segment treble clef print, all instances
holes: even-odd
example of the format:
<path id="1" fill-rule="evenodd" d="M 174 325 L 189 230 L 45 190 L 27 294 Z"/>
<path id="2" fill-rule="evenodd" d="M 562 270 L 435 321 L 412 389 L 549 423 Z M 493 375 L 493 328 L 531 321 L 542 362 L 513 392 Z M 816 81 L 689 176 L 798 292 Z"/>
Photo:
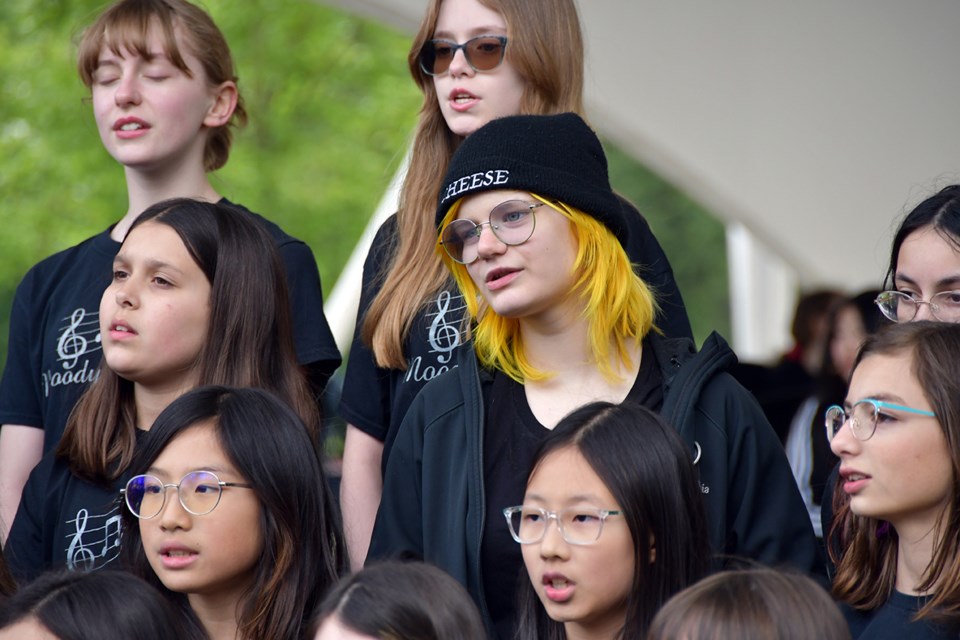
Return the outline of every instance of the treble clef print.
<path id="1" fill-rule="evenodd" d="M 458 325 L 460 318 L 456 318 L 455 322 L 447 322 L 447 314 L 450 310 L 451 296 L 450 291 L 444 291 L 437 297 L 437 313 L 430 325 L 428 335 L 428 341 L 434 352 L 438 352 L 437 361 L 442 364 L 450 362 L 453 351 L 460 345 L 460 332 Z"/>
<path id="2" fill-rule="evenodd" d="M 67 552 L 67 567 L 71 570 L 87 570 L 92 568 L 95 558 L 94 553 L 85 547 L 83 541 L 83 535 L 86 529 L 88 517 L 88 513 L 86 509 L 82 509 L 78 511 L 75 519 L 69 522 L 75 525 L 76 531 L 71 537 Z"/>
<path id="3" fill-rule="evenodd" d="M 87 339 L 77 331 L 83 322 L 85 315 L 85 310 L 81 308 L 74 310 L 69 320 L 69 324 L 60 336 L 57 346 L 57 353 L 63 364 L 64 369 L 72 369 L 77 363 L 79 357 L 86 353 L 87 347 Z"/>

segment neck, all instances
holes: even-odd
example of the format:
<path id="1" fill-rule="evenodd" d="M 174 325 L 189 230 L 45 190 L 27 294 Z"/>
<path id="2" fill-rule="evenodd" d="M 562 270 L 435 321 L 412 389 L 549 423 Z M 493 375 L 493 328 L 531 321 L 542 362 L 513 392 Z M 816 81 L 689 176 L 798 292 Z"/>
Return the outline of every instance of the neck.
<path id="1" fill-rule="evenodd" d="M 238 624 L 237 613 L 239 600 L 232 594 L 228 595 L 216 594 L 188 594 L 188 602 L 207 633 L 210 640 L 236 640 L 238 636 Z"/>
<path id="2" fill-rule="evenodd" d="M 207 175 L 202 169 L 202 158 L 198 161 L 186 161 L 174 167 L 154 170 L 145 170 L 126 167 L 125 174 L 128 191 L 128 209 L 122 220 L 112 230 L 111 237 L 118 242 L 122 241 L 129 229 L 142 212 L 154 204 L 168 199 L 183 197 L 213 202 L 217 202 L 221 197 L 210 183 Z"/>
<path id="3" fill-rule="evenodd" d="M 919 525 L 895 526 L 898 536 L 897 567 L 895 588 L 899 591 L 911 595 L 926 595 L 934 591 L 935 587 L 928 590 L 922 590 L 918 588 L 922 581 L 926 570 L 933 556 L 935 541 L 936 543 L 933 524 Z"/>
<path id="4" fill-rule="evenodd" d="M 567 640 L 618 640 L 621 636 L 620 632 L 625 622 L 624 618 L 620 618 L 615 620 L 607 619 L 601 620 L 593 624 L 588 623 L 568 622 L 564 624 L 565 635 Z"/>
<path id="5" fill-rule="evenodd" d="M 157 417 L 167 406 L 182 394 L 196 386 L 196 381 L 181 380 L 171 385 L 147 385 L 138 383 L 134 383 L 134 401 L 136 409 L 136 425 L 138 429 L 149 431 Z"/>

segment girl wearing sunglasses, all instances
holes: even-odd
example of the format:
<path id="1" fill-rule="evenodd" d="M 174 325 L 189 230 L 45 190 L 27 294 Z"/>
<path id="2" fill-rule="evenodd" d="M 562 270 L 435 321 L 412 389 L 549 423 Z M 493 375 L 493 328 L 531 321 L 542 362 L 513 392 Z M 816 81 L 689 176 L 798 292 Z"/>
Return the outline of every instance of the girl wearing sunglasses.
<path id="1" fill-rule="evenodd" d="M 318 410 L 306 379 L 296 362 L 284 267 L 272 238 L 252 214 L 219 204 L 184 199 L 160 202 L 139 215 L 114 260 L 112 282 L 102 295 L 99 314 L 104 358 L 98 377 L 79 400 L 58 450 L 47 454 L 30 476 L 4 552 L 17 578 L 24 582 L 46 569 L 62 567 L 94 571 L 113 561 L 119 553 L 121 504 L 115 500 L 142 435 L 149 429 L 159 413 L 181 393 L 205 383 L 266 387 L 287 401 L 313 430 L 319 427 Z"/>
<path id="2" fill-rule="evenodd" d="M 853 638 L 956 638 L 960 628 L 960 544 L 960 499 L 956 490 L 960 477 L 960 325 L 918 321 L 887 327 L 867 339 L 858 357 L 843 407 L 831 407 L 825 419 L 832 450 L 840 458 L 839 481 L 832 496 L 837 513 L 834 533 L 843 551 L 830 550 L 837 567 L 832 592 L 842 602 Z"/>
<path id="3" fill-rule="evenodd" d="M 565 417 L 546 438 L 535 455 L 522 504 L 504 510 L 511 535 L 520 545 L 526 571 L 519 588 L 521 620 L 517 637 L 523 640 L 589 638 L 599 640 L 643 638 L 656 611 L 673 594 L 699 579 L 709 567 L 709 544 L 702 496 L 691 457 L 679 435 L 649 410 L 634 404 L 592 403 Z"/>
<path id="4" fill-rule="evenodd" d="M 466 303 L 434 250 L 432 214 L 451 156 L 466 137 L 494 118 L 519 114 L 583 113 L 583 45 L 575 0 L 431 0 L 407 58 L 411 74 L 424 95 L 410 163 L 401 191 L 399 210 L 380 229 L 366 258 L 357 324 L 338 411 L 348 423 L 345 445 L 341 497 L 352 562 L 355 568 L 363 563 L 382 488 L 382 472 L 400 424 L 414 397 L 426 383 L 451 368 L 466 338 L 462 329 Z M 657 324 L 668 336 L 693 336 L 668 260 L 643 217 L 624 200 L 624 222 L 630 229 L 625 250 L 658 295 L 661 311 Z"/>
<path id="5" fill-rule="evenodd" d="M 740 554 L 771 563 L 791 563 L 809 572 L 819 569 L 817 544 L 783 450 L 755 400 L 724 371 L 736 358 L 719 336 L 711 335 L 698 355 L 689 339 L 665 339 L 654 327 L 656 304 L 648 285 L 633 271 L 623 244 L 629 232 L 620 203 L 608 184 L 606 160 L 599 140 L 578 115 L 562 114 L 551 116 L 516 116 L 494 120 L 467 138 L 455 154 L 440 194 L 436 217 L 440 231 L 437 247 L 461 289 L 472 322 L 472 348 L 460 350 L 451 372 L 427 384 L 408 411 L 387 464 L 383 498 L 370 549 L 372 558 L 398 552 L 424 556 L 465 583 L 499 637 L 511 637 L 514 611 L 513 590 L 521 553 L 497 519 L 503 508 L 521 504 L 527 471 L 541 441 L 565 414 L 593 401 L 634 402 L 658 412 L 679 431 L 698 464 L 713 547 L 719 553 Z"/>
<path id="6" fill-rule="evenodd" d="M 163 592 L 179 611 L 189 638 L 216 638 L 301 640 L 311 612 L 346 567 L 332 499 L 309 430 L 287 405 L 265 390 L 204 386 L 187 393 L 169 405 L 157 419 L 131 467 L 132 476 L 124 488 L 124 564 Z"/>

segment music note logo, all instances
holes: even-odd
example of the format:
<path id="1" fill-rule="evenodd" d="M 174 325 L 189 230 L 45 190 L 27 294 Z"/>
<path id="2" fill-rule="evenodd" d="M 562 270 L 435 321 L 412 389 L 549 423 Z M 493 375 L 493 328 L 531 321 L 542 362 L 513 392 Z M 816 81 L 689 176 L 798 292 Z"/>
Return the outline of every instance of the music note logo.
<path id="1" fill-rule="evenodd" d="M 465 307 L 462 296 L 458 294 L 455 300 L 449 291 L 442 291 L 437 298 L 437 311 L 430 325 L 428 333 L 428 341 L 433 352 L 438 353 L 437 360 L 440 364 L 446 364 L 451 360 L 452 354 L 461 343 L 461 332 L 459 327 L 463 320 L 462 311 Z M 456 316 L 452 321 L 448 321 L 448 316 Z M 459 302 L 457 306 L 452 306 L 451 302 Z"/>
<path id="2" fill-rule="evenodd" d="M 75 519 L 67 522 L 75 526 L 75 531 L 71 537 L 67 552 L 67 557 L 66 561 L 68 569 L 73 570 L 82 570 L 86 571 L 92 569 L 95 559 L 95 554 L 84 545 L 83 537 L 86 530 L 88 519 L 88 513 L 86 509 L 80 509 L 77 514 Z"/>
<path id="3" fill-rule="evenodd" d="M 57 356 L 64 369 L 69 370 L 75 367 L 80 357 L 98 348 L 101 340 L 99 333 L 99 322 L 96 314 L 91 313 L 92 319 L 88 320 L 88 314 L 83 308 L 78 308 L 66 319 L 67 325 L 61 333 L 57 345 Z M 97 347 L 90 344 L 91 340 Z"/>

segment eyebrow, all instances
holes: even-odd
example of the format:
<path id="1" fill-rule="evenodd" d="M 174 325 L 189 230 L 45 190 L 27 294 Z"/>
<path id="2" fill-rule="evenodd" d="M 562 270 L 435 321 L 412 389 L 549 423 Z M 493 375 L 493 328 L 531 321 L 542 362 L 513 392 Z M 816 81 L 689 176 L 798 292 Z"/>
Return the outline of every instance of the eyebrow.
<path id="1" fill-rule="evenodd" d="M 143 266 L 145 266 L 147 270 L 153 271 L 158 270 L 168 270 L 176 272 L 178 274 L 182 274 L 182 269 L 171 263 L 158 259 L 151 258 L 144 261 Z M 126 254 L 120 253 L 114 258 L 114 265 L 123 265 L 127 266 L 131 264 L 131 260 Z"/>
<path id="2" fill-rule="evenodd" d="M 489 35 L 506 35 L 507 29 L 505 26 L 486 25 L 470 29 L 466 32 L 468 40 L 478 36 Z M 431 39 L 436 39 L 453 40 L 453 33 L 449 31 L 436 30 Z"/>
<path id="3" fill-rule="evenodd" d="M 939 288 L 947 286 L 957 286 L 960 282 L 960 274 L 955 274 L 940 279 L 936 281 L 935 286 Z M 895 282 L 900 281 L 910 285 L 917 286 L 917 282 L 909 276 L 900 272 L 897 272 L 894 277 Z"/>
<path id="4" fill-rule="evenodd" d="M 598 496 L 594 494 L 577 494 L 566 498 L 563 500 L 564 508 L 571 505 L 582 503 L 594 503 L 598 504 L 602 502 Z M 524 503 L 528 500 L 534 501 L 540 503 L 544 503 L 548 501 L 538 494 L 527 494 L 524 499 Z"/>
<path id="5" fill-rule="evenodd" d="M 199 471 L 206 471 L 214 473 L 218 475 L 222 474 L 233 473 L 234 469 L 216 465 L 208 465 L 191 468 L 184 475 Z M 170 475 L 165 469 L 161 467 L 152 466 L 147 469 L 146 473 L 151 474 Z"/>
<path id="6" fill-rule="evenodd" d="M 863 396 L 858 400 L 854 402 L 847 400 L 844 401 L 844 410 L 848 409 L 852 407 L 852 405 L 863 400 L 869 399 L 887 403 L 906 405 L 907 404 L 903 398 L 894 394 L 887 392 L 879 392 L 881 393 L 868 394 Z"/>

